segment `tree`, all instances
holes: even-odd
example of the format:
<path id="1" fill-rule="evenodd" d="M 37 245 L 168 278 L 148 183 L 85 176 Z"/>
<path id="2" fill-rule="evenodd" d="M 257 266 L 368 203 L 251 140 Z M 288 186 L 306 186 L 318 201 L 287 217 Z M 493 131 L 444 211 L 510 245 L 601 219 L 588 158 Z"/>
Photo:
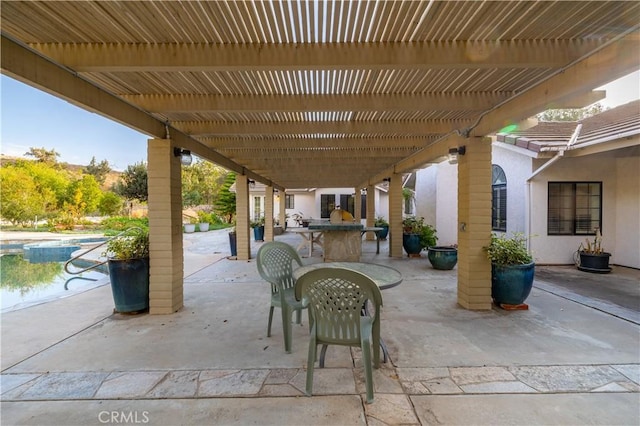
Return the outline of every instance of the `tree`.
<path id="1" fill-rule="evenodd" d="M 138 200 L 141 202 L 146 202 L 148 198 L 148 190 L 147 183 L 148 177 L 146 164 L 142 162 L 133 165 L 129 165 L 114 188 L 115 193 L 129 200 Z"/>
<path id="2" fill-rule="evenodd" d="M 232 223 L 236 210 L 236 197 L 235 193 L 231 192 L 230 188 L 236 180 L 236 174 L 230 171 L 226 176 L 218 197 L 217 203 L 215 205 L 215 212 L 227 220 L 227 223 Z"/>
<path id="3" fill-rule="evenodd" d="M 78 218 L 96 211 L 101 198 L 102 198 L 102 192 L 97 182 L 93 176 L 89 175 L 84 175 L 82 178 L 72 182 L 68 189 L 68 193 L 65 203 L 65 210 L 71 213 L 73 217 Z"/>
<path id="4" fill-rule="evenodd" d="M 194 164 L 182 168 L 182 197 L 184 206 L 193 206 L 205 204 L 210 205 L 215 204 L 219 192 L 222 186 L 226 172 L 224 169 L 210 162 L 202 160 L 198 160 Z"/>
<path id="5" fill-rule="evenodd" d="M 83 172 L 89 175 L 92 175 L 100 185 L 103 185 L 109 172 L 112 170 L 107 160 L 102 160 L 100 163 L 96 164 L 96 160 L 94 155 L 89 164 L 84 169 L 83 167 Z"/>
<path id="6" fill-rule="evenodd" d="M 102 215 L 109 216 L 117 215 L 121 210 L 123 206 L 123 202 L 122 198 L 113 192 L 108 191 L 103 193 L 98 205 L 98 210 Z"/>
<path id="7" fill-rule="evenodd" d="M 537 115 L 538 120 L 546 122 L 553 121 L 579 121 L 592 116 L 599 114 L 604 111 L 604 105 L 597 103 L 587 107 L 574 109 L 553 109 L 547 110 Z"/>
<path id="8" fill-rule="evenodd" d="M 49 164 L 57 164 L 57 158 L 61 155 L 53 149 L 52 150 L 48 150 L 43 147 L 39 148 L 30 147 L 29 151 L 24 155 L 36 157 L 37 161 Z"/>
<path id="9" fill-rule="evenodd" d="M 0 214 L 4 219 L 9 220 L 13 225 L 24 224 L 35 219 L 35 217 L 44 215 L 47 201 L 43 195 L 38 191 L 37 186 L 32 178 L 25 170 L 15 167 L 7 166 L 0 168 L 0 185 L 2 189 L 0 203 Z"/>

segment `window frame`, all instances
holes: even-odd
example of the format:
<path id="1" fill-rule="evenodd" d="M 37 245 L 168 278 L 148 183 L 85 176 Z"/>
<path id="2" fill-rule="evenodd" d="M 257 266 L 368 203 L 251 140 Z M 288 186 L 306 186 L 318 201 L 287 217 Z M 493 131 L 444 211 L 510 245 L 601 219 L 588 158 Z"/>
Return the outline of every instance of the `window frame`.
<path id="1" fill-rule="evenodd" d="M 549 181 L 547 187 L 547 235 L 552 236 L 562 235 L 581 236 L 595 236 L 598 229 L 602 233 L 603 193 L 603 181 Z M 580 224 L 588 219 L 588 225 Z M 598 187 L 596 192 L 591 192 L 594 187 Z M 552 186 L 558 186 L 557 190 L 552 190 Z M 578 186 L 587 186 L 580 190 Z M 594 220 L 594 213 L 597 218 Z M 596 202 L 597 206 L 592 205 Z M 586 210 L 588 214 L 584 214 Z"/>
<path id="2" fill-rule="evenodd" d="M 492 231 L 507 232 L 507 181 L 506 174 L 500 165 L 492 164 L 492 197 L 491 201 L 492 209 Z M 498 193 L 498 198 L 496 198 L 496 190 Z"/>

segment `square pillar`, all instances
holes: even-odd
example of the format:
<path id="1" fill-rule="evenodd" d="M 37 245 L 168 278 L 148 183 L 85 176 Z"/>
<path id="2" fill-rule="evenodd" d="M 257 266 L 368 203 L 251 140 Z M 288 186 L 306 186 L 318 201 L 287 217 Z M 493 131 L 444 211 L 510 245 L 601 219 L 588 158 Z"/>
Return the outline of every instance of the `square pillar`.
<path id="1" fill-rule="evenodd" d="M 273 228 L 274 220 L 274 191 L 272 186 L 265 186 L 265 224 L 264 241 L 266 242 L 274 240 L 274 232 Z"/>
<path id="2" fill-rule="evenodd" d="M 283 230 L 287 229 L 286 228 L 287 223 L 286 214 L 286 194 L 285 192 L 281 190 L 278 194 L 279 212 L 279 222 L 282 227 Z"/>
<path id="3" fill-rule="evenodd" d="M 249 213 L 250 209 L 248 181 L 247 176 L 239 174 L 236 178 L 236 216 L 237 260 L 248 260 L 251 258 L 250 237 L 250 226 Z"/>
<path id="4" fill-rule="evenodd" d="M 458 290 L 457 302 L 463 307 L 472 310 L 488 310 L 492 308 L 491 289 L 491 265 L 483 248 L 489 245 L 491 234 L 491 183 L 492 173 L 491 140 L 487 138 L 476 137 L 467 139 L 458 138 L 458 146 L 466 146 L 466 154 L 458 157 Z"/>
<path id="5" fill-rule="evenodd" d="M 148 204 L 150 251 L 150 314 L 170 314 L 175 312 L 183 306 L 183 280 L 184 276 L 183 253 L 181 174 L 180 158 L 174 156 L 171 141 L 163 139 L 150 139 L 148 143 Z"/>
<path id="6" fill-rule="evenodd" d="M 392 257 L 401 258 L 403 255 L 402 234 L 403 236 L 402 225 L 403 215 L 402 178 L 401 174 L 394 173 L 391 177 L 389 184 L 389 194 L 388 198 L 389 206 L 389 220 L 390 230 L 388 239 L 389 241 L 389 256 Z"/>
<path id="7" fill-rule="evenodd" d="M 375 222 L 375 216 L 376 194 L 375 185 L 368 185 L 366 189 L 367 190 L 366 207 L 366 227 L 373 227 Z M 366 240 L 371 241 L 375 240 L 375 235 L 371 232 L 366 232 Z"/>
<path id="8" fill-rule="evenodd" d="M 361 188 L 359 187 L 355 187 L 354 190 L 355 191 L 354 198 L 354 218 L 356 222 L 357 223 L 361 223 L 362 212 L 361 203 Z"/>

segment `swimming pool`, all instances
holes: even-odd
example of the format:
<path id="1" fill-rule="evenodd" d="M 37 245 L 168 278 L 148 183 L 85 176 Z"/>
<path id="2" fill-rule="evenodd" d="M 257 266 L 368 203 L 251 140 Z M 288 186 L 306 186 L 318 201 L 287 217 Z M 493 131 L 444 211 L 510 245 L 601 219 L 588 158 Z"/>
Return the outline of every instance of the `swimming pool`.
<path id="1" fill-rule="evenodd" d="M 90 289 L 109 284 L 109 279 L 106 269 L 88 271 L 75 275 L 64 272 L 64 264 L 74 252 L 80 249 L 84 244 L 104 241 L 104 238 L 88 238 L 90 239 L 39 242 L 23 244 L 21 251 L 16 244 L 3 244 L 2 248 L 4 253 L 0 257 L 0 286 L 1 312 L 16 310 L 81 293 Z M 87 266 L 87 260 L 80 260 L 76 266 L 82 268 Z"/>

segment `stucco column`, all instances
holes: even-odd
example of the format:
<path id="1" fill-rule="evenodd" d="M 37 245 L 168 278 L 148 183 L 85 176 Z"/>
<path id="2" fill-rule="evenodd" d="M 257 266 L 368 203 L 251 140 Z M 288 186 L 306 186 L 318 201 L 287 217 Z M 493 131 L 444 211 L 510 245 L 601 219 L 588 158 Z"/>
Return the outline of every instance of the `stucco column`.
<path id="1" fill-rule="evenodd" d="M 274 220 L 274 191 L 272 186 L 265 186 L 265 227 L 264 240 L 265 242 L 274 240 L 273 224 Z"/>
<path id="2" fill-rule="evenodd" d="M 389 194 L 388 198 L 389 208 L 389 222 L 390 228 L 388 240 L 389 240 L 389 256 L 400 258 L 403 256 L 402 236 L 402 213 L 403 209 L 402 186 L 402 179 L 400 174 L 394 174 L 391 177 L 389 184 Z"/>
<path id="3" fill-rule="evenodd" d="M 279 212 L 278 216 L 280 225 L 284 231 L 286 228 L 286 194 L 284 191 L 280 190 L 278 193 Z"/>
<path id="4" fill-rule="evenodd" d="M 367 190 L 366 203 L 366 227 L 374 227 L 375 217 L 376 193 L 374 185 L 368 185 L 366 189 Z M 373 232 L 367 232 L 365 238 L 369 241 L 376 240 Z"/>
<path id="5" fill-rule="evenodd" d="M 173 155 L 173 147 L 170 140 L 160 139 L 149 139 L 148 144 L 147 165 L 148 179 L 148 205 L 150 252 L 150 292 L 149 297 L 151 314 L 170 314 L 175 312 L 183 306 L 183 279 L 184 275 L 183 256 L 182 209 L 181 180 L 181 169 L 180 158 Z"/>
<path id="6" fill-rule="evenodd" d="M 491 266 L 483 248 L 490 243 L 491 227 L 491 180 L 492 176 L 491 149 L 491 139 L 477 137 L 467 139 L 459 138 L 458 146 L 465 145 L 467 154 L 459 156 L 458 162 L 458 303 L 465 308 L 475 310 L 486 310 L 491 309 Z"/>
<path id="7" fill-rule="evenodd" d="M 355 191 L 354 198 L 354 219 L 355 219 L 357 223 L 361 223 L 362 210 L 361 207 L 361 196 L 360 192 L 361 188 L 359 187 L 355 187 L 354 190 Z"/>
<path id="8" fill-rule="evenodd" d="M 246 175 L 238 174 L 236 178 L 236 233 L 237 255 L 237 260 L 248 260 L 251 258 L 250 235 L 249 206 L 249 197 L 248 180 Z"/>

